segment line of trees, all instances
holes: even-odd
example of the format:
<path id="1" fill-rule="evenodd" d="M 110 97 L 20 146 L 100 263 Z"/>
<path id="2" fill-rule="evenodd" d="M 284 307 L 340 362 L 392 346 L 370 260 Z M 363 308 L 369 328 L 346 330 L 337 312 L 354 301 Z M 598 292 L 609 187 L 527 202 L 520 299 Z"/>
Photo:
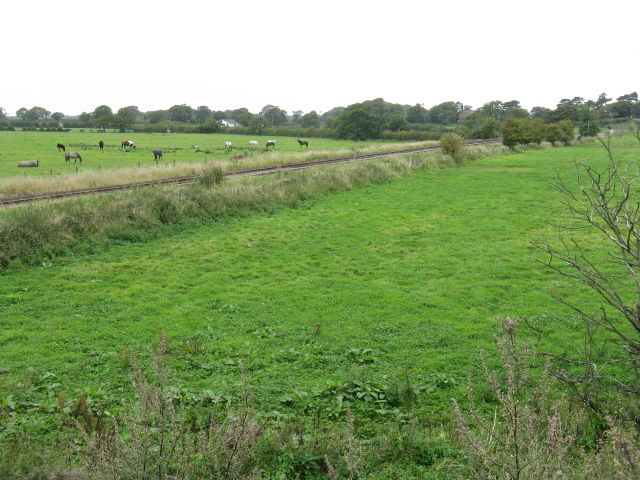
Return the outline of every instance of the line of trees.
<path id="1" fill-rule="evenodd" d="M 640 105 L 637 92 L 619 96 L 615 102 L 603 92 L 594 100 L 586 100 L 581 97 L 560 100 L 555 109 L 536 106 L 529 111 L 522 108 L 519 101 L 490 101 L 474 111 L 471 106 L 455 101 L 444 102 L 427 109 L 421 103 L 412 106 L 391 103 L 379 98 L 329 110 L 325 113 L 294 111 L 290 114 L 276 105 L 268 104 L 255 114 L 243 107 L 233 110 L 215 111 L 206 106 L 174 105 L 168 109 L 141 112 L 137 106 L 122 107 L 116 113 L 108 105 L 100 105 L 91 112 L 83 112 L 76 118 L 67 118 L 60 112 L 51 113 L 43 107 L 21 108 L 15 114 L 21 119 L 5 124 L 8 112 L 0 106 L 0 129 L 8 126 L 50 129 L 53 123 L 63 122 L 64 128 L 109 128 L 125 131 L 155 132 L 216 133 L 227 131 L 229 122 L 234 122 L 233 133 L 253 135 L 275 134 L 284 135 L 284 131 L 296 132 L 294 136 L 311 136 L 362 140 L 372 138 L 399 139 L 438 139 L 442 134 L 452 131 L 466 138 L 492 138 L 507 135 L 507 143 L 529 141 L 565 141 L 569 126 L 579 125 L 580 135 L 589 135 L 599 131 L 600 124 L 640 117 Z"/>

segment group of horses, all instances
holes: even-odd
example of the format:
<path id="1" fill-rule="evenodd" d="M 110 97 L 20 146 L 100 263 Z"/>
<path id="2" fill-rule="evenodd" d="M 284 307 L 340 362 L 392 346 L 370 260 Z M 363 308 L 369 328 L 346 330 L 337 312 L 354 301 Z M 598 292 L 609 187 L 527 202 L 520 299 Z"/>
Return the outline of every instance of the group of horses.
<path id="1" fill-rule="evenodd" d="M 57 146 L 58 151 L 65 153 L 65 162 L 70 163 L 70 159 L 74 159 L 74 165 L 78 159 L 81 165 L 82 163 L 82 158 L 78 152 L 66 152 L 66 148 L 64 144 L 58 143 Z M 121 148 L 130 151 L 137 148 L 133 141 L 126 140 L 122 141 Z M 154 155 L 154 160 L 158 161 L 162 159 L 162 149 L 156 149 L 153 151 Z M 269 147 L 274 149 L 278 140 L 268 140 L 265 147 L 268 151 Z M 252 139 L 249 143 L 249 148 L 259 148 L 259 142 Z M 233 145 L 231 141 L 225 141 L 225 150 L 233 150 Z M 310 142 L 297 139 L 300 147 L 304 146 L 308 148 Z M 100 140 L 98 145 L 101 151 L 105 147 L 104 141 Z M 239 160 L 240 158 L 244 158 L 244 155 L 235 155 L 231 160 Z M 192 147 L 197 149 L 200 147 Z"/>
<path id="2" fill-rule="evenodd" d="M 265 149 L 268 149 L 270 147 L 274 150 L 276 145 L 277 140 L 268 140 L 266 143 Z M 259 144 L 258 141 L 252 140 L 249 143 L 249 148 L 259 148 Z M 308 148 L 310 142 L 303 140 L 298 140 L 298 144 L 299 142 L 300 147 L 304 146 Z M 232 149 L 232 142 L 225 142 L 225 149 Z"/>
<path id="3" fill-rule="evenodd" d="M 70 163 L 70 159 L 74 159 L 74 165 L 78 160 L 81 165 L 83 161 L 81 155 L 77 152 L 67 152 L 64 144 L 58 142 L 57 146 L 56 146 L 59 152 L 65 152 L 65 162 Z M 134 142 L 126 140 L 122 142 L 121 147 L 123 149 L 127 148 L 130 150 L 131 148 L 136 149 Z M 158 149 L 153 152 L 156 159 L 163 157 L 162 156 L 162 150 Z M 105 144 L 103 140 L 99 140 L 98 145 L 100 150 L 104 150 Z"/>

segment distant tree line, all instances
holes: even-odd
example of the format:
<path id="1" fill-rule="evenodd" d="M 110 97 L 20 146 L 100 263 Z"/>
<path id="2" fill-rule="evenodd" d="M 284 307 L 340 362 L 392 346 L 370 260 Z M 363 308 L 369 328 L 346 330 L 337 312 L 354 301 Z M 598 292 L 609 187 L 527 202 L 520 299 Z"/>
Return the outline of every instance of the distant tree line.
<path id="1" fill-rule="evenodd" d="M 466 138 L 486 138 L 507 137 L 506 144 L 550 141 L 554 143 L 567 141 L 570 131 L 577 126 L 581 135 L 596 134 L 602 124 L 618 122 L 640 117 L 640 105 L 637 92 L 617 97 L 615 103 L 604 92 L 594 100 L 586 100 L 581 97 L 560 100 L 555 109 L 537 106 L 528 111 L 522 108 L 519 101 L 491 101 L 476 109 L 457 101 L 444 102 L 427 109 L 422 104 L 406 105 L 390 103 L 381 98 L 332 109 L 324 113 L 295 111 L 290 113 L 274 105 L 268 104 L 255 114 L 245 108 L 215 111 L 206 106 L 174 105 L 168 109 L 142 112 L 135 106 L 122 107 L 115 113 L 108 105 L 100 105 L 91 112 L 84 112 L 75 118 L 67 118 L 60 112 L 51 113 L 43 107 L 21 108 L 16 113 L 17 119 L 8 120 L 6 110 L 0 107 L 0 129 L 17 128 L 42 130 L 77 128 L 115 129 L 119 131 L 197 133 L 211 133 L 232 132 L 238 134 L 338 138 L 357 140 L 374 139 L 403 140 L 424 140 L 439 139 L 445 132 L 454 133 Z"/>

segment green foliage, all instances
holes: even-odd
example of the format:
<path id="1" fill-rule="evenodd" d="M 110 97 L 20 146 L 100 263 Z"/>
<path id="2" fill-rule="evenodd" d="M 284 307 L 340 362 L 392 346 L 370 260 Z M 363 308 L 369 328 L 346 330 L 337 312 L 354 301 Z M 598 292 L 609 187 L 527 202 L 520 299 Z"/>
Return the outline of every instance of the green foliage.
<path id="1" fill-rule="evenodd" d="M 196 121 L 196 123 L 201 124 L 208 120 L 212 118 L 212 112 L 210 108 L 206 106 L 198 106 L 194 113 L 194 117 Z"/>
<path id="2" fill-rule="evenodd" d="M 543 119 L 545 123 L 558 123 L 564 120 L 568 120 L 573 121 L 577 119 L 578 115 L 578 107 L 570 104 L 562 104 L 557 106 L 557 108 L 544 114 Z"/>
<path id="3" fill-rule="evenodd" d="M 248 131 L 253 134 L 257 135 L 261 135 L 267 129 L 272 126 L 270 122 L 266 118 L 261 116 L 257 116 L 252 118 L 249 123 L 248 127 Z"/>
<path id="4" fill-rule="evenodd" d="M 441 137 L 440 144 L 444 153 L 448 155 L 456 155 L 462 152 L 464 148 L 465 142 L 463 137 L 459 135 L 452 133 L 447 133 Z"/>
<path id="5" fill-rule="evenodd" d="M 393 131 L 397 132 L 406 128 L 409 124 L 407 120 L 405 119 L 403 115 L 399 114 L 394 114 L 391 118 L 388 123 L 388 128 Z"/>
<path id="6" fill-rule="evenodd" d="M 449 125 L 457 123 L 459 113 L 462 109 L 462 105 L 458 102 L 448 101 L 432 107 L 428 112 L 428 118 L 431 123 L 443 125 Z"/>
<path id="7" fill-rule="evenodd" d="M 112 110 L 109 106 L 105 105 L 99 105 L 92 113 L 92 115 L 94 119 L 100 117 L 110 117 L 114 114 Z"/>
<path id="8" fill-rule="evenodd" d="M 200 178 L 200 181 L 204 186 L 209 187 L 220 185 L 224 180 L 225 175 L 223 170 L 218 167 L 207 167 L 203 172 Z"/>
<path id="9" fill-rule="evenodd" d="M 222 131 L 223 127 L 221 122 L 210 117 L 197 127 L 196 130 L 199 133 L 208 133 L 206 134 L 217 133 Z"/>
<path id="10" fill-rule="evenodd" d="M 260 111 L 259 116 L 268 120 L 271 125 L 279 125 L 283 124 L 287 122 L 287 112 L 283 110 L 276 106 L 271 105 L 267 105 Z"/>
<path id="11" fill-rule="evenodd" d="M 477 113 L 471 114 L 464 120 L 463 124 L 467 130 L 469 138 L 482 139 L 487 139 L 496 138 L 499 136 L 500 128 L 500 123 L 492 117 L 488 117 L 482 113 Z"/>
<path id="12" fill-rule="evenodd" d="M 194 111 L 192 107 L 191 107 L 184 104 L 180 105 L 175 105 L 169 108 L 167 112 L 169 119 L 174 122 L 185 123 L 191 123 L 193 119 L 193 115 Z"/>
<path id="13" fill-rule="evenodd" d="M 597 116 L 593 110 L 586 105 L 582 105 L 579 110 L 579 119 L 578 132 L 581 137 L 592 137 L 597 135 L 600 131 L 600 127 Z"/>
<path id="14" fill-rule="evenodd" d="M 128 129 L 132 128 L 138 116 L 139 112 L 137 106 L 130 106 L 128 107 L 124 107 L 118 110 L 118 111 L 110 120 L 110 126 L 111 126 L 120 130 L 120 132 L 124 132 Z"/>
<path id="15" fill-rule="evenodd" d="M 503 145 L 511 147 L 518 145 L 539 144 L 543 141 L 547 141 L 553 144 L 560 142 L 567 145 L 574 139 L 573 124 L 570 120 L 565 120 L 557 124 L 544 124 L 541 118 L 526 118 L 508 117 L 502 125 L 502 131 Z"/>
<path id="16" fill-rule="evenodd" d="M 232 111 L 232 119 L 237 121 L 245 127 L 249 126 L 250 122 L 254 115 L 250 113 L 248 109 L 243 107 Z"/>
<path id="17" fill-rule="evenodd" d="M 147 117 L 150 124 L 156 124 L 164 122 L 168 120 L 169 119 L 169 115 L 167 111 L 165 110 L 158 110 L 154 111 L 151 111 L 147 113 Z"/>
<path id="18" fill-rule="evenodd" d="M 333 126 L 336 130 L 341 138 L 348 138 L 357 141 L 365 140 L 369 138 L 379 138 L 384 128 L 384 120 L 382 116 L 373 114 L 371 105 L 363 103 L 350 105 L 333 122 Z"/>
<path id="19" fill-rule="evenodd" d="M 427 118 L 430 112 L 425 108 L 424 108 L 423 104 L 417 104 L 408 109 L 407 112 L 406 118 L 408 122 L 416 124 L 423 124 L 427 122 Z"/>
<path id="20" fill-rule="evenodd" d="M 51 113 L 44 108 L 35 106 L 30 109 L 22 108 L 17 111 L 16 115 L 20 117 L 26 121 L 35 121 L 47 119 Z"/>
<path id="21" fill-rule="evenodd" d="M 301 117 L 300 122 L 301 126 L 306 128 L 313 127 L 320 127 L 320 118 L 316 111 L 311 111 Z"/>

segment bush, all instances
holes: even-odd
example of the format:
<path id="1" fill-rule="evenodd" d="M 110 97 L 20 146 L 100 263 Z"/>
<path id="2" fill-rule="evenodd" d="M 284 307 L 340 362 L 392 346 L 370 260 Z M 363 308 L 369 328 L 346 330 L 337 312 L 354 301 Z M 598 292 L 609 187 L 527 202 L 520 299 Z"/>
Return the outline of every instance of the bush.
<path id="1" fill-rule="evenodd" d="M 223 182 L 225 175 L 223 171 L 220 167 L 209 167 L 204 170 L 201 177 L 200 176 L 200 181 L 204 186 L 209 187 L 216 185 L 219 185 Z"/>
<path id="2" fill-rule="evenodd" d="M 452 133 L 444 134 L 440 140 L 440 144 L 444 153 L 448 155 L 455 155 L 460 153 L 463 149 L 465 145 L 464 138 L 459 135 Z"/>

